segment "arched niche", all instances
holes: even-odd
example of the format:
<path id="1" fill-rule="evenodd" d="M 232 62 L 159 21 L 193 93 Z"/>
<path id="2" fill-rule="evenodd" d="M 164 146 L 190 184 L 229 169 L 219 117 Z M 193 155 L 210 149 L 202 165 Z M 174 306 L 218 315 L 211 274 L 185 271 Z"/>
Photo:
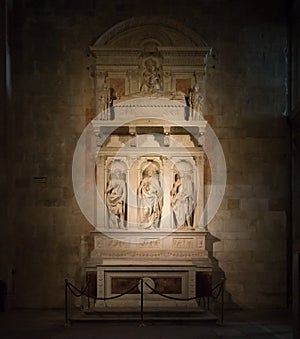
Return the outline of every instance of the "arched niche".
<path id="1" fill-rule="evenodd" d="M 107 47 L 126 48 L 141 48 L 150 43 L 162 47 L 201 47 L 206 48 L 208 47 L 205 41 L 196 33 L 191 29 L 177 21 L 163 17 L 155 16 L 157 17 L 138 17 L 129 19 L 121 22 L 113 26 L 98 37 L 93 45 L 93 48 Z"/>

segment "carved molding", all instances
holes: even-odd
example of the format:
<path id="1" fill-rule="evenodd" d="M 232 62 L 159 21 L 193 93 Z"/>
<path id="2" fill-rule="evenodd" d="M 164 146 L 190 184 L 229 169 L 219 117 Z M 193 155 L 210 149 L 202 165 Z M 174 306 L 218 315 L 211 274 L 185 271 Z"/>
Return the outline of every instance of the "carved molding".
<path id="1" fill-rule="evenodd" d="M 109 251 L 103 251 L 97 250 L 93 252 L 93 257 L 106 258 L 146 258 L 150 259 L 159 258 L 163 260 L 169 258 L 177 258 L 192 259 L 196 259 L 200 258 L 207 257 L 206 251 L 178 251 L 178 249 L 170 250 L 162 250 L 149 252 L 133 251 L 120 251 L 116 249 Z"/>

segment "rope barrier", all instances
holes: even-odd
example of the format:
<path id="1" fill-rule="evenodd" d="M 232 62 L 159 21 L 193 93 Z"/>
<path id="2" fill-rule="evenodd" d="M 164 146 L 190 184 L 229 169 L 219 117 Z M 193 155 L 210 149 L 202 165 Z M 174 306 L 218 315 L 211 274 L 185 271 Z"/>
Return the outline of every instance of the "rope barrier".
<path id="1" fill-rule="evenodd" d="M 85 293 L 88 287 L 89 283 L 89 281 L 87 284 L 84 289 L 80 290 L 72 284 L 70 282 L 66 281 L 67 286 L 71 292 L 75 297 L 79 297 L 83 295 L 85 295 Z M 73 288 L 77 290 L 78 291 L 80 292 L 78 294 L 71 290 L 71 288 Z"/>
<path id="2" fill-rule="evenodd" d="M 222 283 L 218 283 L 216 286 L 211 289 L 211 292 L 215 291 L 214 290 L 222 285 Z"/>
<path id="3" fill-rule="evenodd" d="M 222 282 L 218 284 L 211 290 L 211 295 L 214 299 L 218 299 L 218 298 L 222 292 L 224 285 L 223 287 L 223 282 Z M 216 295 L 213 295 L 213 291 L 216 289 L 218 288 L 219 288 L 219 289 Z"/>
<path id="4" fill-rule="evenodd" d="M 92 299 L 97 300 L 109 300 L 118 298 L 126 294 L 128 294 L 132 291 L 139 286 L 139 283 L 134 286 L 128 290 L 116 296 L 108 297 L 95 297 L 90 295 L 85 292 L 88 287 L 89 282 L 82 291 L 70 282 L 66 281 L 68 288 L 72 294 L 76 297 L 85 296 Z M 144 282 L 145 285 L 149 288 L 155 293 L 165 298 L 180 301 L 188 301 L 193 300 L 201 298 L 197 296 L 188 298 L 180 298 L 167 295 L 164 294 L 151 287 L 148 283 Z M 211 296 L 215 299 L 217 299 L 220 295 L 222 291 L 223 286 L 223 282 L 222 282 L 218 284 L 211 290 Z M 219 289 L 216 295 L 213 295 L 213 291 L 217 289 L 218 287 Z M 78 293 L 74 292 L 74 290 L 78 292 Z"/>
<path id="5" fill-rule="evenodd" d="M 150 286 L 148 283 L 144 282 L 146 286 L 152 290 L 152 292 L 153 292 L 159 295 L 168 299 L 176 300 L 181 301 L 188 301 L 197 299 L 201 298 L 197 296 L 189 298 L 181 298 L 170 296 L 164 294 L 159 292 Z M 222 282 L 218 284 L 211 290 L 211 296 L 215 299 L 217 299 L 220 295 L 222 291 L 223 287 L 223 282 Z M 219 287 L 219 289 L 216 296 L 214 296 L 212 292 Z"/>
<path id="6" fill-rule="evenodd" d="M 89 295 L 86 291 L 89 285 L 89 280 L 87 284 L 84 289 L 81 290 L 71 283 L 65 278 L 65 324 L 68 325 L 71 320 L 69 317 L 69 300 L 67 291 L 69 290 L 75 297 L 85 296 L 89 298 L 94 299 L 94 301 L 99 300 L 104 300 L 102 301 L 116 299 L 130 293 L 135 289 L 141 284 L 141 288 L 140 292 L 141 298 L 141 324 L 143 324 L 143 318 L 144 310 L 143 312 L 144 305 L 143 307 L 144 302 L 143 299 L 144 291 L 143 286 L 144 284 L 153 292 L 165 298 L 173 300 L 182 301 L 188 301 L 202 298 L 198 296 L 187 298 L 181 298 L 175 297 L 161 293 L 155 289 L 142 279 L 135 285 L 126 291 L 117 295 L 109 297 L 97 297 Z M 223 323 L 224 305 L 224 287 L 225 279 L 221 279 L 221 282 L 217 284 L 214 288 L 211 289 L 211 296 L 216 300 L 221 294 L 221 307 L 222 305 L 221 312 L 221 323 Z M 217 295 L 213 295 L 213 293 L 217 288 L 218 290 Z"/>
<path id="7" fill-rule="evenodd" d="M 139 286 L 139 283 L 134 286 L 128 290 L 118 295 L 110 297 L 102 297 L 104 298 L 99 297 L 95 297 L 87 294 L 88 293 L 83 292 L 70 282 L 66 281 L 67 286 L 70 291 L 73 295 L 77 297 L 81 296 L 85 296 L 89 298 L 91 298 L 95 300 L 110 300 L 118 298 L 130 293 L 132 291 Z M 72 289 L 72 288 L 76 290 L 80 294 L 76 294 Z"/>
<path id="8" fill-rule="evenodd" d="M 187 301 L 196 299 L 200 298 L 198 296 L 189 298 L 179 298 L 166 295 L 159 292 L 150 286 L 148 283 L 144 282 L 145 285 L 149 288 L 155 293 L 159 295 L 168 299 L 176 300 L 181 301 Z"/>

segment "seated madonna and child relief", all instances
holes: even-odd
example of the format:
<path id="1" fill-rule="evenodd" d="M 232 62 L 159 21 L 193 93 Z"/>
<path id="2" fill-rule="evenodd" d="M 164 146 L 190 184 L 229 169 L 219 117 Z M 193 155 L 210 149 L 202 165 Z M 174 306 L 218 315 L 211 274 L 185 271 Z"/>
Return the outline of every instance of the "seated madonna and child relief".
<path id="1" fill-rule="evenodd" d="M 143 93 L 156 93 L 161 90 L 162 86 L 162 80 L 160 70 L 156 62 L 153 58 L 149 58 L 145 60 L 144 65 L 144 70 L 142 76 L 143 76 L 142 83 L 140 87 L 140 92 Z"/>

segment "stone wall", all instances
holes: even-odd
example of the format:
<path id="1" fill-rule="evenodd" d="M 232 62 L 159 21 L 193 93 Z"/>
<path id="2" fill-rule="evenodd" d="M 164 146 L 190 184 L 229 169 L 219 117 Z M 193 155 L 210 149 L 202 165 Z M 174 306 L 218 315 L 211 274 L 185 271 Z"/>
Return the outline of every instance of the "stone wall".
<path id="1" fill-rule="evenodd" d="M 299 315 L 300 307 L 299 299 L 300 289 L 300 271 L 299 267 L 300 263 L 300 236 L 299 231 L 300 215 L 299 211 L 300 197 L 300 181 L 299 177 L 300 165 L 299 151 L 300 143 L 300 110 L 299 108 L 292 113 L 294 113 L 291 121 L 293 128 L 293 156 L 292 160 L 293 168 L 293 186 L 292 184 L 293 190 L 292 189 L 293 201 L 292 220 L 293 228 L 293 295 L 294 323 L 297 335 L 300 335 Z"/>
<path id="2" fill-rule="evenodd" d="M 291 52 L 292 62 L 292 76 L 291 87 L 292 85 L 291 107 L 292 111 L 289 119 L 292 131 L 292 196 L 293 200 L 292 211 L 293 243 L 293 299 L 294 321 L 294 336 L 299 338 L 300 334 L 299 314 L 300 308 L 299 296 L 300 294 L 300 271 L 299 267 L 300 261 L 300 230 L 299 226 L 300 222 L 300 213 L 299 209 L 300 201 L 300 155 L 300 103 L 300 69 L 299 65 L 300 47 L 300 1 L 298 0 L 293 2 L 293 10 L 291 13 L 290 23 L 291 33 L 291 42 L 292 48 Z"/>
<path id="3" fill-rule="evenodd" d="M 284 306 L 286 294 L 286 215 L 288 191 L 288 152 L 287 127 L 283 114 L 285 110 L 285 95 L 284 80 L 286 69 L 284 55 L 286 35 L 282 14 L 284 1 L 274 1 L 271 6 L 258 1 L 192 1 L 187 2 L 161 1 L 78 1 L 25 0 L 15 2 L 13 24 L 13 112 L 8 117 L 11 128 L 8 134 L 13 160 L 13 186 L 10 192 L 12 198 L 10 209 L 12 213 L 7 227 L 15 228 L 14 241 L 16 248 L 15 281 L 17 307 L 57 307 L 63 305 L 63 278 L 68 278 L 78 284 L 80 280 L 80 240 L 91 228 L 82 215 L 74 198 L 71 177 L 73 151 L 93 107 L 93 80 L 88 69 L 93 60 L 87 54 L 89 45 L 101 34 L 115 24 L 132 16 L 161 15 L 177 20 L 196 31 L 214 50 L 214 65 L 207 72 L 207 116 L 223 146 L 228 168 L 228 179 L 226 193 L 219 212 L 208 228 L 215 239 L 213 254 L 227 277 L 227 289 L 234 303 L 247 307 L 271 307 Z"/>
<path id="4" fill-rule="evenodd" d="M 6 80 L 6 51 L 5 44 L 6 40 L 5 19 L 5 10 L 1 12 L 0 23 L 0 39 L 1 43 L 0 52 L 0 72 L 1 76 L 0 87 L 0 107 L 1 111 L 0 116 L 0 158 L 1 164 L 5 164 L 5 166 L 1 166 L 0 175 L 0 184 L 1 200 L 0 215 L 2 221 L 3 219 L 3 224 L 7 224 L 7 206 L 5 202 L 7 199 L 7 169 L 6 165 L 7 163 L 6 140 L 6 90 L 5 86 Z M 7 229 L 3 231 L 3 236 L 0 237 L 0 280 L 6 281 L 8 280 L 7 267 L 5 262 L 6 260 L 6 254 L 8 250 L 7 246 L 5 246 L 5 238 L 7 238 Z M 0 306 L 1 308 L 1 301 Z"/>

